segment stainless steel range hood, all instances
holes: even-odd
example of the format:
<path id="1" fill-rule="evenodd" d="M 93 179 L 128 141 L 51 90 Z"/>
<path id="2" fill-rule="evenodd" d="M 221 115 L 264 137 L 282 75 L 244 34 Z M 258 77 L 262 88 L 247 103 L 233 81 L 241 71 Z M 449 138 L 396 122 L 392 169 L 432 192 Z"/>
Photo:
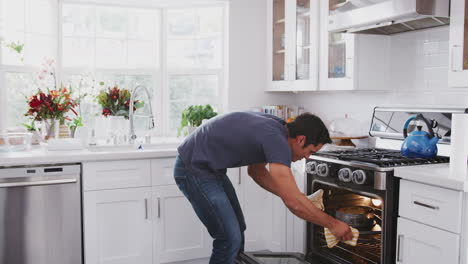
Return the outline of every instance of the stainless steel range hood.
<path id="1" fill-rule="evenodd" d="M 446 25 L 450 23 L 449 16 L 449 12 L 450 0 L 353 0 L 338 0 L 339 5 L 329 7 L 334 11 L 330 11 L 328 29 L 331 32 L 342 32 L 372 34 L 388 35 L 410 31 Z M 367 1 L 367 5 L 362 3 Z"/>

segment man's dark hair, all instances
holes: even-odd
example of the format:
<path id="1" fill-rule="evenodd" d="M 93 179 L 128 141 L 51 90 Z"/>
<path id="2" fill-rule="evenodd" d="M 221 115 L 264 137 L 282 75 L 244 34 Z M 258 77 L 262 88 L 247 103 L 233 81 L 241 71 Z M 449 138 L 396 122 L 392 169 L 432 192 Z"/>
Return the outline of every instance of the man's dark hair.
<path id="1" fill-rule="evenodd" d="M 289 132 L 289 137 L 294 138 L 300 135 L 305 135 L 306 139 L 304 146 L 305 147 L 311 144 L 316 145 L 330 143 L 332 142 L 330 138 L 328 130 L 320 118 L 310 113 L 304 113 L 295 118 L 295 120 L 287 124 Z"/>

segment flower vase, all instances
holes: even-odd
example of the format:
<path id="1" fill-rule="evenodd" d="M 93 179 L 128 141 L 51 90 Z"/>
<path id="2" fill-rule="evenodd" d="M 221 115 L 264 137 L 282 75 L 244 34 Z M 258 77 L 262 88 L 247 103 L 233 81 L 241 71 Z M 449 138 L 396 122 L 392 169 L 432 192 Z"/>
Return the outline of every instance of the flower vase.
<path id="1" fill-rule="evenodd" d="M 108 116 L 108 128 L 107 126 L 108 132 L 108 138 L 112 144 L 125 144 L 127 140 L 128 125 L 129 121 L 123 116 Z"/>
<path id="2" fill-rule="evenodd" d="M 58 138 L 59 136 L 59 134 L 60 120 L 56 119 L 46 119 L 42 121 L 42 131 L 44 140 L 46 141 L 52 138 Z"/>
<path id="3" fill-rule="evenodd" d="M 59 127 L 59 138 L 70 138 L 70 130 L 67 125 L 63 124 L 62 123 Z"/>

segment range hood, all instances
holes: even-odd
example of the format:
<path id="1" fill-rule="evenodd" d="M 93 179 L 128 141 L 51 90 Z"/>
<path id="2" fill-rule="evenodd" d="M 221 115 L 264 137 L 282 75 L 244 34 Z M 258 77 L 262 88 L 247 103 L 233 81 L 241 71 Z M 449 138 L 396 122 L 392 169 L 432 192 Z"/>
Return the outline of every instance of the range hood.
<path id="1" fill-rule="evenodd" d="M 450 23 L 449 15 L 450 0 L 330 0 L 330 13 L 328 21 L 328 32 L 339 32 L 373 34 L 387 35 L 428 28 L 446 25 Z"/>

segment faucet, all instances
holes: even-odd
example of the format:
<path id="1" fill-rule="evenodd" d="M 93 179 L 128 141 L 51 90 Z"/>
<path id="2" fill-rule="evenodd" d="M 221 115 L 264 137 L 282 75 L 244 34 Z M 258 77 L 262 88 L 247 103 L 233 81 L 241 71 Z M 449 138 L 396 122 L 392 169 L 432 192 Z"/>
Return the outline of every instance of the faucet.
<path id="1" fill-rule="evenodd" d="M 142 85 L 138 85 L 132 90 L 131 95 L 129 107 L 129 118 L 130 124 L 129 139 L 129 143 L 132 144 L 134 143 L 137 137 L 135 133 L 134 122 L 134 112 L 133 110 L 134 106 L 134 102 L 137 90 L 138 91 L 141 87 L 146 92 L 149 102 L 150 116 L 149 114 L 150 120 L 150 127 L 148 128 L 152 129 L 155 127 L 154 122 L 154 117 L 152 107 L 152 101 L 151 96 L 149 91 L 146 87 Z"/>

